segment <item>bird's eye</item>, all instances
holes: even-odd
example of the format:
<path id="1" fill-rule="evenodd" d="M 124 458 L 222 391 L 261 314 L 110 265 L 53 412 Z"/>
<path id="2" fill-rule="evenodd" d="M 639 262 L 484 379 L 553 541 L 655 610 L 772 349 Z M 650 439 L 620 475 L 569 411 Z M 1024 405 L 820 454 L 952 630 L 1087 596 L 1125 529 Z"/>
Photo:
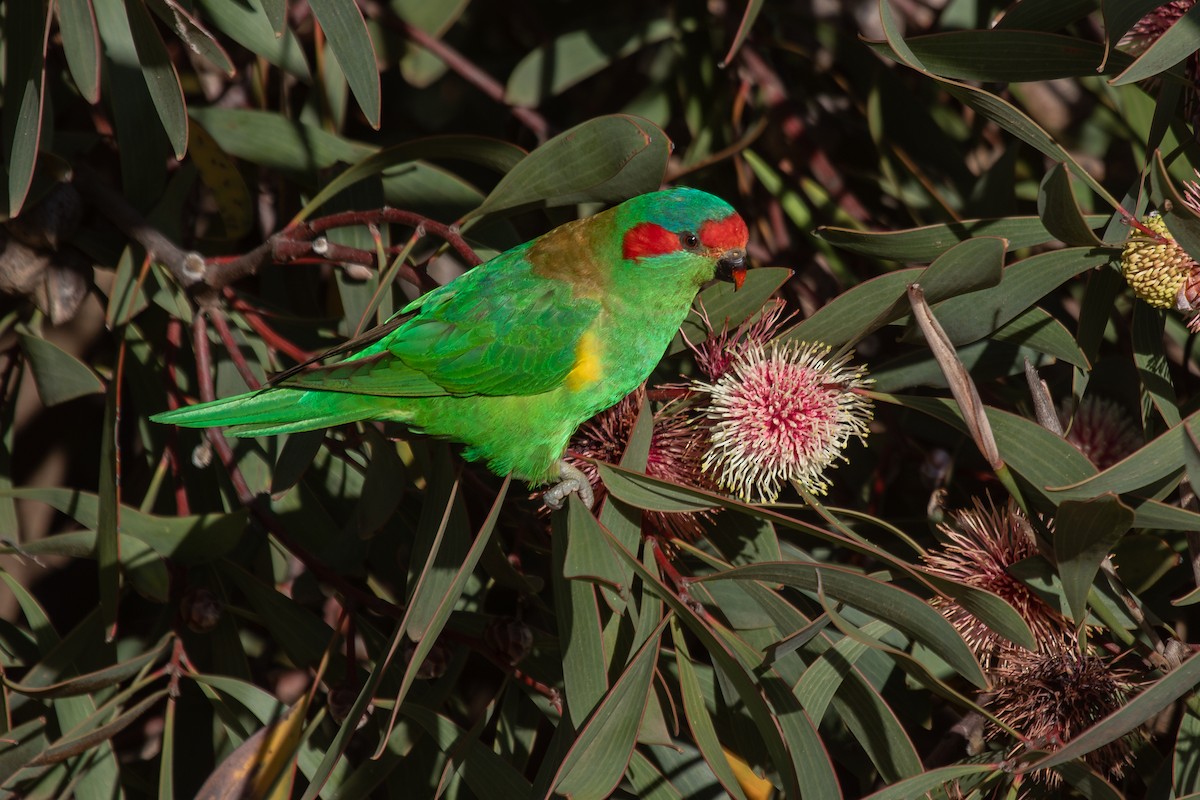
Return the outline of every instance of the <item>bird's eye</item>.
<path id="1" fill-rule="evenodd" d="M 680 242 L 684 249 L 691 251 L 699 250 L 700 245 L 700 241 L 697 235 L 691 232 L 684 232 L 679 235 Z"/>

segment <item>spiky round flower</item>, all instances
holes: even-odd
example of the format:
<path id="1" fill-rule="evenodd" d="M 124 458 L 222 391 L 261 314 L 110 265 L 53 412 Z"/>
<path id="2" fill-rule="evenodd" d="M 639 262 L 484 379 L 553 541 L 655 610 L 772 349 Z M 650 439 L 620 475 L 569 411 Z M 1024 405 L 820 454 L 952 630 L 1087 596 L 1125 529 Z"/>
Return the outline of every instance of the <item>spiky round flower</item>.
<path id="1" fill-rule="evenodd" d="M 931 573 L 996 594 L 1014 608 L 1028 624 L 1037 642 L 1056 642 L 1072 630 L 1072 624 L 1008 571 L 1012 565 L 1038 553 L 1029 523 L 1018 507 L 1010 501 L 1004 508 L 997 508 L 989 498 L 985 501 L 975 498 L 974 507 L 951 513 L 949 522 L 937 526 L 948 542 L 940 549 L 927 552 L 923 558 Z M 1001 654 L 1014 646 L 953 600 L 937 596 L 930 602 L 959 632 L 985 668 L 992 668 Z"/>
<path id="2" fill-rule="evenodd" d="M 716 331 L 703 305 L 698 309 L 702 322 L 708 333 L 707 337 L 697 344 L 687 343 L 694 355 L 697 366 L 710 381 L 717 381 L 729 370 L 736 359 L 752 347 L 763 347 L 772 340 L 793 314 L 783 314 L 787 304 L 778 298 L 768 301 L 757 315 L 748 318 L 730 332 L 727 319 L 720 331 Z"/>
<path id="3" fill-rule="evenodd" d="M 1165 222 L 1159 214 L 1153 212 L 1140 220 L 1140 227 L 1145 228 L 1141 235 L 1135 233 L 1127 242 L 1122 252 L 1121 265 L 1123 275 L 1137 296 L 1156 308 L 1175 308 L 1181 290 L 1185 287 L 1197 264 L 1169 233 Z"/>
<path id="4" fill-rule="evenodd" d="M 714 475 L 719 485 L 749 502 L 774 502 L 785 482 L 793 481 L 812 493 L 823 494 L 829 486 L 825 473 L 842 454 L 851 436 L 865 441 L 872 414 L 872 402 L 857 392 L 869 382 L 862 367 L 848 368 L 849 355 L 830 360 L 830 347 L 818 343 L 750 344 L 735 357 L 727 372 L 713 384 L 695 383 L 694 388 L 709 395 L 707 415 L 712 421 L 711 445 L 703 460 L 703 469 Z"/>
<path id="5" fill-rule="evenodd" d="M 1066 439 L 1085 455 L 1098 469 L 1106 469 L 1136 451 L 1143 442 L 1142 436 L 1135 422 L 1118 403 L 1109 399 L 1087 394 L 1071 415 L 1065 407 L 1059 411 L 1065 427 L 1069 419 Z"/>
<path id="6" fill-rule="evenodd" d="M 688 414 L 681 404 L 673 403 L 655 413 L 645 473 L 654 478 L 706 490 L 716 488 L 711 479 L 703 472 L 700 461 L 707 443 L 706 420 Z M 595 466 L 588 458 L 617 464 L 623 456 L 645 397 L 645 388 L 641 387 L 616 405 L 596 415 L 577 430 L 568 448 L 567 460 L 583 472 L 592 484 L 597 503 L 606 493 Z M 712 517 L 717 509 L 692 512 L 669 512 L 647 511 L 643 513 L 643 533 L 670 539 L 694 540 L 704 533 L 703 521 Z"/>
<path id="7" fill-rule="evenodd" d="M 986 705 L 999 719 L 1022 734 L 1028 744 L 1039 750 L 1055 751 L 1101 719 L 1123 706 L 1137 687 L 1135 672 L 1115 665 L 1110 659 L 1080 651 L 1079 642 L 1071 637 L 1036 651 L 1012 650 L 1005 662 L 995 671 L 992 694 Z M 1118 781 L 1133 760 L 1131 742 L 1147 734 L 1140 729 L 1134 733 L 1106 744 L 1084 755 L 1084 761 L 1103 776 Z M 1062 781 L 1053 770 L 1040 770 L 1031 774 L 1034 781 L 1056 787 Z M 985 730 L 985 738 L 994 739 L 1003 735 L 999 726 L 990 723 Z"/>

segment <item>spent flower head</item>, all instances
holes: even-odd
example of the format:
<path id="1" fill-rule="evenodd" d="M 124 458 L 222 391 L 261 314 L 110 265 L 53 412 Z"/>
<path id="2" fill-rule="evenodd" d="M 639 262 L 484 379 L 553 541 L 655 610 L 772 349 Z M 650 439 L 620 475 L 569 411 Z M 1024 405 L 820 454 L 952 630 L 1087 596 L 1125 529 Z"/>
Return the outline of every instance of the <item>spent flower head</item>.
<path id="1" fill-rule="evenodd" d="M 1004 508 L 996 508 L 990 497 L 983 501 L 975 497 L 973 508 L 952 512 L 949 522 L 939 524 L 938 529 L 948 540 L 940 549 L 927 552 L 923 558 L 930 572 L 945 578 L 994 593 L 1011 605 L 1029 625 L 1037 642 L 1055 642 L 1072 631 L 1072 623 L 1047 604 L 1032 590 L 1009 572 L 1011 565 L 1038 553 L 1029 523 L 1019 508 L 1010 500 Z M 1015 647 L 955 601 L 938 596 L 931 603 L 957 630 L 986 668 L 994 666 L 1007 651 Z"/>
<path id="2" fill-rule="evenodd" d="M 701 460 L 707 441 L 706 421 L 688 413 L 683 403 L 672 403 L 655 413 L 645 473 L 655 478 L 707 490 L 715 489 L 715 484 L 701 469 Z M 573 437 L 566 458 L 587 476 L 593 487 L 597 503 L 607 493 L 590 458 L 617 464 L 624 454 L 645 397 L 645 388 L 641 387 L 616 405 L 598 414 L 580 427 Z M 717 509 L 694 512 L 669 512 L 647 511 L 643 513 L 643 533 L 669 539 L 694 540 L 704 533 L 703 521 L 712 517 Z"/>
<path id="3" fill-rule="evenodd" d="M 1071 635 L 1033 652 L 1013 647 L 993 677 L 993 690 L 986 706 L 1002 721 L 1022 734 L 1027 744 L 1038 750 L 1055 751 L 1098 721 L 1122 707 L 1137 689 L 1136 672 L 1117 666 L 1112 659 L 1081 650 L 1079 641 Z M 1083 761 L 1109 780 L 1119 780 L 1133 761 L 1132 743 L 1147 736 L 1144 728 L 1138 728 L 1132 733 L 1084 754 Z M 1032 772 L 1033 781 L 1052 787 L 1062 783 L 1058 773 L 1048 769 Z M 985 738 L 994 739 L 1002 735 L 1001 729 L 991 722 L 985 729 Z"/>
<path id="4" fill-rule="evenodd" d="M 845 460 L 843 451 L 852 436 L 864 441 L 872 415 L 872 402 L 857 392 L 869 382 L 862 367 L 848 367 L 849 355 L 831 360 L 829 346 L 817 343 L 761 343 L 748 341 L 738 350 L 726 371 L 713 383 L 694 382 L 693 389 L 708 396 L 707 415 L 711 422 L 711 444 L 703 460 L 703 469 L 713 475 L 719 485 L 749 502 L 774 502 L 785 482 L 794 481 L 812 493 L 823 494 L 829 485 L 825 474 L 838 458 Z"/>

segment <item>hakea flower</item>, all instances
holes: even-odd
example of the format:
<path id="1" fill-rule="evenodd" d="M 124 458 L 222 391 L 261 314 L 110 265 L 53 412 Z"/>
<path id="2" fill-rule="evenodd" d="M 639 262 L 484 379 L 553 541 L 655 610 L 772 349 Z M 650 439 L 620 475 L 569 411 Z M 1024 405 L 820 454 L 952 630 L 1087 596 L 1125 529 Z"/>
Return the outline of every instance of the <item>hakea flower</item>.
<path id="1" fill-rule="evenodd" d="M 1065 438 L 1073 445 L 1099 469 L 1104 470 L 1133 453 L 1143 444 L 1143 438 L 1137 424 L 1116 401 L 1088 394 L 1079 404 L 1071 415 L 1066 404 L 1060 408 L 1059 416 L 1065 428 L 1069 424 Z"/>
<path id="2" fill-rule="evenodd" d="M 1159 308 L 1176 308 L 1180 293 L 1186 286 L 1197 264 L 1175 240 L 1171 235 L 1162 216 L 1154 211 L 1139 220 L 1138 228 L 1141 235 L 1135 233 L 1127 242 L 1121 254 L 1121 267 L 1123 275 L 1137 296 L 1152 306 Z"/>
<path id="3" fill-rule="evenodd" d="M 1136 55 L 1143 53 L 1172 27 L 1195 5 L 1196 0 L 1169 0 L 1143 16 L 1119 42 L 1119 46 Z M 1185 95 L 1184 104 L 1185 113 L 1195 125 L 1200 119 L 1200 60 L 1194 52 L 1186 60 L 1185 68 L 1187 78 L 1191 81 L 1192 90 Z"/>
<path id="4" fill-rule="evenodd" d="M 1054 751 L 1106 716 L 1122 707 L 1138 687 L 1136 671 L 1116 666 L 1111 659 L 1081 650 L 1079 641 L 1072 635 L 1042 646 L 1037 652 L 1014 648 L 1007 651 L 1006 658 L 993 674 L 993 689 L 986 706 L 1001 721 L 1022 734 L 1027 745 L 1039 750 Z M 1143 728 L 1083 755 L 1083 761 L 1109 780 L 1120 780 L 1133 760 L 1132 743 L 1149 736 Z M 1054 770 L 1040 770 L 1029 775 L 1034 782 L 1053 787 L 1062 782 Z M 984 737 L 992 741 L 1005 735 L 998 725 L 990 723 L 985 728 Z"/>
<path id="5" fill-rule="evenodd" d="M 1009 572 L 1011 565 L 1038 553 L 1027 519 L 1012 500 L 1003 508 L 997 508 L 989 497 L 985 502 L 975 498 L 974 507 L 951 513 L 949 522 L 939 524 L 938 529 L 948 540 L 941 549 L 928 551 L 923 558 L 930 573 L 994 593 L 1013 607 L 1028 624 L 1037 642 L 1054 642 L 1073 631 L 1073 624 L 1045 602 L 1032 590 Z M 1008 650 L 1017 648 L 953 600 L 938 596 L 930 602 L 955 627 L 986 669 L 991 669 Z"/>
<path id="6" fill-rule="evenodd" d="M 697 344 L 686 342 L 693 353 L 698 368 L 711 381 L 717 381 L 728 372 L 735 360 L 750 349 L 767 345 L 794 314 L 783 314 L 787 303 L 777 298 L 769 301 L 757 316 L 746 320 L 730 332 L 727 319 L 720 330 L 716 331 L 703 304 L 699 308 L 699 314 L 708 333 L 707 337 Z"/>
<path id="7" fill-rule="evenodd" d="M 658 479 L 707 490 L 715 489 L 713 482 L 702 470 L 700 461 L 707 443 L 705 420 L 688 415 L 681 404 L 675 403 L 655 413 L 645 474 Z M 568 448 L 567 460 L 582 471 L 592 484 L 597 504 L 606 492 L 595 465 L 586 459 L 618 463 L 623 455 L 645 397 L 645 388 L 641 387 L 614 406 L 596 415 L 577 430 Z M 647 511 L 643 512 L 643 532 L 669 540 L 677 538 L 691 542 L 704 533 L 703 522 L 712 518 L 717 509 L 694 512 L 669 512 Z"/>
<path id="8" fill-rule="evenodd" d="M 774 502 L 785 482 L 792 481 L 814 494 L 823 494 L 829 485 L 825 473 L 842 454 L 851 436 L 864 441 L 872 415 L 872 402 L 857 391 L 869 383 L 863 367 L 848 368 L 849 355 L 831 360 L 829 346 L 816 343 L 763 344 L 747 341 L 739 350 L 725 373 L 713 383 L 694 382 L 693 389 L 708 396 L 707 415 L 711 422 L 711 444 L 703 460 L 703 469 L 714 476 L 718 484 L 748 502 Z"/>

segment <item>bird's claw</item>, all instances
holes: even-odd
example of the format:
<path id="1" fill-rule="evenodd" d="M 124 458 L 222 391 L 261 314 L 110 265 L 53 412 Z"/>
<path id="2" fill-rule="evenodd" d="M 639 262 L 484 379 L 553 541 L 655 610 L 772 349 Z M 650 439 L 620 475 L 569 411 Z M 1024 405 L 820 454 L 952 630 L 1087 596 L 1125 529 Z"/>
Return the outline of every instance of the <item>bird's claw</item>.
<path id="1" fill-rule="evenodd" d="M 553 510 L 558 510 L 562 508 L 568 495 L 576 492 L 584 505 L 590 510 L 594 503 L 594 493 L 590 482 L 585 474 L 580 470 L 564 460 L 560 460 L 558 465 L 560 481 L 544 492 L 542 498 L 544 503 Z"/>

